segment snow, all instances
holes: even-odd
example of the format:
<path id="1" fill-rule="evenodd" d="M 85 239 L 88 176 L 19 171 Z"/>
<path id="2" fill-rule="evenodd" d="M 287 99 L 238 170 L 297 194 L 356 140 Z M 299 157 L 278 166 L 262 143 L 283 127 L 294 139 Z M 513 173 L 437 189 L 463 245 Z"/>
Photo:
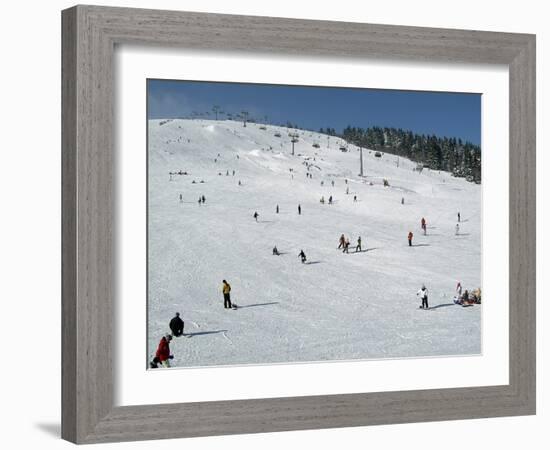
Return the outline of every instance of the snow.
<path id="1" fill-rule="evenodd" d="M 364 148 L 364 177 L 359 177 L 359 149 L 350 144 L 346 153 L 339 150 L 342 140 L 312 132 L 267 125 L 263 131 L 258 124 L 229 121 L 195 120 L 149 121 L 148 137 L 148 357 L 152 359 L 160 337 L 169 331 L 168 323 L 176 311 L 181 313 L 189 339 L 182 337 L 172 340 L 173 365 L 182 367 L 477 354 L 481 353 L 481 305 L 464 308 L 451 303 L 457 281 L 470 290 L 481 286 L 481 186 L 435 171 L 414 172 L 417 163 L 385 153 L 376 159 L 373 151 Z M 224 309 L 221 289 L 224 278 L 232 285 L 231 300 L 240 307 L 236 310 Z M 415 294 L 424 282 L 429 290 L 430 310 L 419 310 L 420 300 Z M 344 254 L 336 248 L 342 232 L 350 239 L 350 254 Z M 289 132 L 300 135 L 292 157 Z M 358 236 L 362 236 L 363 253 L 354 253 Z M 309 262 L 302 265 L 297 253 L 303 248 Z M 454 235 L 458 211 L 462 217 L 459 235 Z M 423 235 L 419 224 L 423 216 L 427 222 L 427 236 Z M 407 246 L 407 232 L 414 231 L 413 247 Z M 197 199 L 204 194 L 207 203 L 200 206 Z M 313 179 L 305 177 L 308 162 Z M 272 256 L 275 244 L 282 255 Z M 168 175 L 182 169 L 187 175 Z M 252 218 L 255 211 L 259 213 L 258 223 Z M 388 179 L 390 187 L 383 187 L 383 179 Z M 327 204 L 332 194 L 334 205 Z"/>

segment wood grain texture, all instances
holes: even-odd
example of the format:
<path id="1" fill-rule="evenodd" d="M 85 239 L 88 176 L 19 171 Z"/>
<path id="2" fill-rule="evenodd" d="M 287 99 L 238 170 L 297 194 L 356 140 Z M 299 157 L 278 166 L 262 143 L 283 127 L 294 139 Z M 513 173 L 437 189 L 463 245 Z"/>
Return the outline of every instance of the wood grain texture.
<path id="1" fill-rule="evenodd" d="M 85 6 L 79 6 L 63 11 L 62 79 L 63 85 L 62 191 L 63 211 L 62 348 L 63 352 L 62 437 L 75 443 L 90 443 L 277 431 L 531 414 L 535 413 L 535 39 L 532 35 L 335 22 Z M 113 166 L 115 159 L 113 113 L 113 56 L 115 44 L 139 44 L 178 47 L 203 51 L 259 52 L 276 55 L 357 59 L 376 58 L 421 61 L 508 65 L 510 74 L 510 383 L 503 386 L 286 398 L 122 407 L 114 407 L 112 352 L 114 297 L 114 216 L 115 200 Z"/>

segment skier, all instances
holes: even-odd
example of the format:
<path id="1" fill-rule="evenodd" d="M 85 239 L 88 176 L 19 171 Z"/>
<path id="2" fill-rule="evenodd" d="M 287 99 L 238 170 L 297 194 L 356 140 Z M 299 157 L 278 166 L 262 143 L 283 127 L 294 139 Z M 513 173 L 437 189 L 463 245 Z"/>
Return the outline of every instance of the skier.
<path id="1" fill-rule="evenodd" d="M 355 202 L 357 202 L 357 197 L 355 194 L 353 200 Z"/>
<path id="2" fill-rule="evenodd" d="M 301 206 L 299 203 L 298 208 L 298 214 L 301 215 Z"/>
<path id="3" fill-rule="evenodd" d="M 229 170 L 226 170 L 226 176 L 229 176 Z"/>
<path id="4" fill-rule="evenodd" d="M 232 171 L 232 176 L 236 175 L 235 174 L 235 170 Z"/>
<path id="5" fill-rule="evenodd" d="M 280 254 L 276 246 L 274 246 L 273 249 L 273 255 L 279 256 Z"/>
<path id="6" fill-rule="evenodd" d="M 455 227 L 455 235 L 459 235 L 459 224 L 457 223 Z"/>
<path id="7" fill-rule="evenodd" d="M 329 204 L 330 206 L 333 202 L 333 199 L 332 194 L 329 198 Z"/>
<path id="8" fill-rule="evenodd" d="M 459 211 L 457 214 L 458 222 L 462 221 L 461 220 L 461 216 Z"/>
<path id="9" fill-rule="evenodd" d="M 172 332 L 172 335 L 176 337 L 183 335 L 184 326 L 184 322 L 180 317 L 180 313 L 176 312 L 174 317 L 170 320 L 169 326 Z"/>
<path id="10" fill-rule="evenodd" d="M 413 246 L 412 245 L 413 234 L 412 231 L 409 231 L 408 236 L 408 242 L 409 246 Z"/>
<path id="11" fill-rule="evenodd" d="M 346 195 L 350 194 L 349 193 L 349 187 L 347 187 L 346 190 Z"/>
<path id="12" fill-rule="evenodd" d="M 456 292 L 459 297 L 462 295 L 462 286 L 460 281 L 458 281 L 456 287 Z"/>
<path id="13" fill-rule="evenodd" d="M 231 287 L 228 282 L 224 279 L 223 281 L 222 279 L 222 290 L 224 301 L 224 308 L 227 309 L 231 309 L 233 306 L 230 299 L 230 295 Z"/>
<path id="14" fill-rule="evenodd" d="M 241 186 L 242 185 L 240 179 L 238 182 L 238 186 Z"/>
<path id="15" fill-rule="evenodd" d="M 345 238 L 344 234 L 342 234 L 339 239 L 339 244 L 338 249 L 343 248 L 345 245 Z"/>
<path id="16" fill-rule="evenodd" d="M 279 206 L 277 203 L 276 208 L 276 213 L 279 214 Z"/>
<path id="17" fill-rule="evenodd" d="M 205 197 L 206 196 L 202 195 L 202 203 L 204 204 L 206 201 Z"/>
<path id="18" fill-rule="evenodd" d="M 333 179 L 332 181 L 332 185 L 334 188 L 335 183 Z"/>
<path id="19" fill-rule="evenodd" d="M 349 253 L 349 246 L 350 244 L 349 239 L 346 238 L 345 241 L 343 251 L 343 253 Z"/>
<path id="20" fill-rule="evenodd" d="M 404 197 L 402 197 L 401 202 L 402 205 L 404 205 Z"/>
<path id="21" fill-rule="evenodd" d="M 320 185 L 323 186 L 324 186 L 324 181 L 321 181 Z"/>
<path id="22" fill-rule="evenodd" d="M 302 264 L 306 262 L 306 256 L 303 250 L 301 250 L 298 256 L 302 259 L 301 260 Z"/>
<path id="23" fill-rule="evenodd" d="M 424 233 L 425 236 L 426 234 L 426 221 L 424 217 L 422 217 L 421 222 L 421 227 Z"/>
<path id="24" fill-rule="evenodd" d="M 320 200 L 320 203 L 323 204 L 325 203 L 325 200 L 323 195 Z"/>
<path id="25" fill-rule="evenodd" d="M 256 222 L 258 222 L 258 219 L 259 215 L 256 211 L 253 216 Z"/>
<path id="26" fill-rule="evenodd" d="M 169 360 L 173 359 L 173 355 L 170 354 L 170 350 L 169 343 L 173 337 L 169 334 L 162 337 L 158 345 L 155 356 L 153 360 L 150 364 L 150 368 L 158 368 L 159 363 L 166 368 L 170 367 Z"/>
<path id="27" fill-rule="evenodd" d="M 202 199 L 200 196 L 198 202 L 199 203 L 199 207 L 202 203 Z"/>
<path id="28" fill-rule="evenodd" d="M 361 245 L 362 241 L 360 236 L 359 236 L 357 241 L 356 252 L 360 252 L 362 251 L 362 247 Z"/>
<path id="29" fill-rule="evenodd" d="M 423 309 L 428 309 L 428 291 L 424 284 L 423 284 L 421 289 L 417 292 L 417 296 L 420 295 L 421 297 L 422 302 L 421 307 Z"/>
<path id="30" fill-rule="evenodd" d="M 184 202 L 183 201 L 182 194 L 180 194 L 179 197 L 180 203 Z"/>

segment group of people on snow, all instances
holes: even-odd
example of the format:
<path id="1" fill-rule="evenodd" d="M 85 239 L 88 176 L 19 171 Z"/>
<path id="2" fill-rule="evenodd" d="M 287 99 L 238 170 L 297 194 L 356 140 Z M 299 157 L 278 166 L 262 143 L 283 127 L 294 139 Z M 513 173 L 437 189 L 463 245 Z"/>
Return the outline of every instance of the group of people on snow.
<path id="1" fill-rule="evenodd" d="M 350 243 L 349 238 L 346 238 L 344 234 L 342 234 L 339 239 L 339 242 L 338 249 L 342 249 L 343 254 L 344 253 L 349 253 L 349 249 Z M 357 244 L 355 248 L 355 252 L 361 252 L 362 250 L 362 240 L 360 235 L 357 240 Z"/>
<path id="2" fill-rule="evenodd" d="M 477 304 L 481 304 L 481 289 L 477 288 L 469 292 L 467 289 L 462 292 L 462 286 L 459 280 L 456 287 L 456 293 L 453 299 L 454 303 L 459 305 L 466 306 Z"/>
<path id="3" fill-rule="evenodd" d="M 169 322 L 170 333 L 167 333 L 161 337 L 155 355 L 150 363 L 150 368 L 157 368 L 162 367 L 166 368 L 170 367 L 170 362 L 174 357 L 170 350 L 170 343 L 174 337 L 184 336 L 184 322 L 181 318 L 179 312 L 176 312 L 174 317 Z M 237 305 L 231 302 L 231 287 L 225 278 L 222 282 L 222 291 L 225 309 L 236 309 Z"/>
<path id="4" fill-rule="evenodd" d="M 184 322 L 181 318 L 179 312 L 176 312 L 174 317 L 170 320 L 169 325 L 171 332 L 162 336 L 157 347 L 154 357 L 150 363 L 150 368 L 158 368 L 161 366 L 166 368 L 170 367 L 170 360 L 174 358 L 170 350 L 170 343 L 174 337 L 179 337 L 184 335 Z"/>
<path id="5" fill-rule="evenodd" d="M 328 200 L 328 204 L 331 205 L 332 205 L 333 201 L 333 199 L 332 195 L 331 195 Z M 323 195 L 320 200 L 321 205 L 322 204 L 325 204 L 325 199 Z"/>

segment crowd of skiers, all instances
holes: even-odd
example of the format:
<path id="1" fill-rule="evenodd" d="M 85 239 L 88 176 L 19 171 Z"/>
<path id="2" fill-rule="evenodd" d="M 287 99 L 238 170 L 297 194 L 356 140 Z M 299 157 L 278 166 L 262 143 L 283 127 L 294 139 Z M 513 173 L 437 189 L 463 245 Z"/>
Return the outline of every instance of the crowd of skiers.
<path id="1" fill-rule="evenodd" d="M 160 363 L 164 367 L 169 367 L 169 360 L 173 358 L 170 352 L 169 344 L 173 337 L 182 336 L 184 323 L 179 316 L 179 312 L 170 322 L 171 333 L 166 335 L 161 338 L 156 352 L 155 357 L 151 363 L 151 367 L 158 367 Z M 469 293 L 467 289 L 463 294 L 461 284 L 458 282 L 456 295 L 453 300 L 455 304 L 459 304 L 464 306 L 481 303 L 481 292 L 479 288 Z M 224 309 L 236 309 L 236 305 L 232 303 L 230 297 L 231 287 L 227 281 L 223 279 L 222 286 L 222 290 L 224 305 Z M 429 309 L 428 298 L 428 290 L 424 284 L 416 295 L 420 297 L 421 303 L 420 308 L 425 309 Z M 342 233 L 339 240 L 337 249 L 341 249 L 343 253 L 349 253 L 350 240 Z M 427 234 L 427 220 L 423 216 L 420 221 L 420 229 L 425 237 Z M 455 226 L 455 235 L 459 235 L 461 218 L 460 211 L 457 214 L 457 222 Z M 298 256 L 302 264 L 306 264 L 307 258 L 303 249 L 300 249 Z M 355 253 L 362 252 L 362 239 L 359 235 L 355 249 Z M 408 246 L 412 248 L 414 234 L 410 230 L 407 235 Z M 280 256 L 281 254 L 275 245 L 272 250 L 273 256 Z M 199 197 L 199 205 L 206 203 L 205 195 Z M 302 207 L 300 203 L 296 206 L 298 215 L 302 215 Z M 254 220 L 258 223 L 259 214 L 256 210 L 253 215 Z M 347 178 L 345 181 L 346 187 L 345 194 L 350 194 Z M 333 205 L 333 195 L 328 196 L 328 204 Z M 278 203 L 275 208 L 275 213 L 280 214 L 280 207 Z M 321 196 L 320 203 L 325 205 L 325 197 Z M 401 196 L 400 202 L 403 206 L 406 200 Z M 353 195 L 353 201 L 357 203 L 357 195 Z M 180 202 L 184 202 L 181 193 L 179 196 Z M 331 180 L 332 187 L 335 187 L 335 181 Z M 312 178 L 311 174 L 307 173 L 306 176 Z M 384 185 L 389 185 L 385 179 Z M 321 186 L 324 186 L 324 181 L 321 181 Z M 227 170 L 226 177 L 230 174 Z M 241 186 L 241 180 L 237 183 Z"/>

